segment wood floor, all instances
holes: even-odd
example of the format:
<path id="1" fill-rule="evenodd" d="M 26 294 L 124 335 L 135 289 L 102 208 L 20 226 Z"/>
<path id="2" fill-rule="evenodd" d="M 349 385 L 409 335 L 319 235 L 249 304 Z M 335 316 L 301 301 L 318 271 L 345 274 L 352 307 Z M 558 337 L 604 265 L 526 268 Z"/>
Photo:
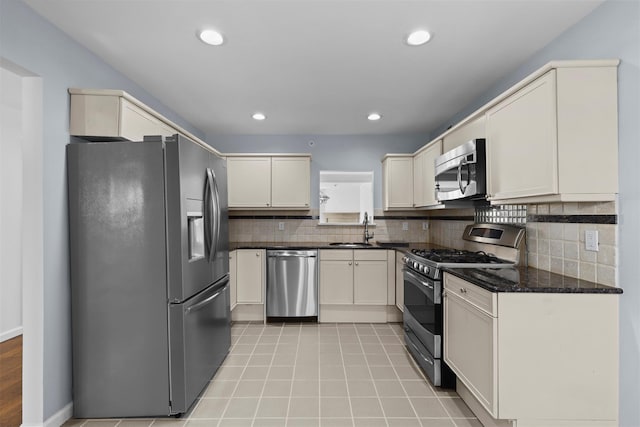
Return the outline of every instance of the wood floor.
<path id="1" fill-rule="evenodd" d="M 20 427 L 22 420 L 22 335 L 0 343 L 0 427 Z"/>

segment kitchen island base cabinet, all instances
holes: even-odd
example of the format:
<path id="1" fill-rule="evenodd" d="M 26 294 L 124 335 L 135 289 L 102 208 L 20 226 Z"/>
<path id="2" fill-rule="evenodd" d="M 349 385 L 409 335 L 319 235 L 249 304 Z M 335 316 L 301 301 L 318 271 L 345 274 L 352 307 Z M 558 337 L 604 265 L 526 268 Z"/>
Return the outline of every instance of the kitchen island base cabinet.
<path id="1" fill-rule="evenodd" d="M 618 294 L 510 292 L 492 293 L 447 273 L 444 280 L 444 326 L 445 360 L 469 392 L 466 400 L 473 399 L 496 420 L 512 420 L 515 427 L 570 426 L 594 426 L 617 425 L 618 405 Z"/>

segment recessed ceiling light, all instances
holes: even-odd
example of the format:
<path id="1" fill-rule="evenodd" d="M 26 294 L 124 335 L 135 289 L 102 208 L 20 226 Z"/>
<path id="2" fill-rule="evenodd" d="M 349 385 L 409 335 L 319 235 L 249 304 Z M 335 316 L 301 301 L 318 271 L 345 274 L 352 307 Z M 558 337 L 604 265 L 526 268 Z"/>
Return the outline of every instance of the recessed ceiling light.
<path id="1" fill-rule="evenodd" d="M 224 44 L 224 39 L 222 35 L 218 32 L 214 30 L 208 29 L 201 31 L 198 35 L 200 40 L 207 44 L 217 46 Z"/>
<path id="2" fill-rule="evenodd" d="M 428 31 L 424 30 L 418 30 L 413 32 L 408 35 L 406 40 L 407 44 L 413 46 L 417 46 L 422 45 L 426 43 L 431 39 L 431 35 Z"/>
<path id="3" fill-rule="evenodd" d="M 375 121 L 380 120 L 382 116 L 378 113 L 373 112 L 375 113 L 370 113 L 367 118 L 371 121 Z"/>
<path id="4" fill-rule="evenodd" d="M 258 112 L 257 112 L 253 114 L 252 117 L 254 120 L 261 121 L 266 119 L 266 115 L 262 113 Z"/>

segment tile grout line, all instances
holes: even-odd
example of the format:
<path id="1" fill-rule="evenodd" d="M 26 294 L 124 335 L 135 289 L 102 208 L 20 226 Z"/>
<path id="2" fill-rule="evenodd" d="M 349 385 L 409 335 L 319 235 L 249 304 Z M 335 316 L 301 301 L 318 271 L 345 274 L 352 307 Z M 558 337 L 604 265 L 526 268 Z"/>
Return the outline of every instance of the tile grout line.
<path id="1" fill-rule="evenodd" d="M 247 368 L 250 360 L 256 350 L 259 338 L 253 345 L 253 348 L 246 363 L 236 381 L 236 385 L 224 408 L 221 412 L 220 416 L 216 425 L 218 426 L 221 424 L 225 414 L 233 398 L 235 391 L 239 385 L 239 383 Z M 235 345 L 237 345 L 241 337 L 246 335 L 245 334 L 252 322 L 249 322 L 243 329 L 241 334 L 238 338 Z M 194 408 L 192 414 L 198 409 Z M 198 406 L 201 404 L 198 402 Z M 191 418 L 190 414 L 189 421 Z"/>
<path id="2" fill-rule="evenodd" d="M 382 403 L 376 382 L 373 375 L 369 361 L 366 356 L 359 332 L 357 336 L 365 359 L 366 364 L 376 395 L 377 399 L 383 415 L 385 423 L 388 427 L 389 423 L 387 417 L 386 412 Z M 376 330 L 371 326 L 374 333 L 373 337 L 374 336 L 378 339 L 378 343 L 382 346 L 385 356 L 386 356 L 386 350 L 383 345 Z M 397 373 L 394 368 L 394 372 L 399 379 Z"/>
<path id="3" fill-rule="evenodd" d="M 289 423 L 289 414 L 291 410 L 291 401 L 293 390 L 297 361 L 300 345 L 300 338 L 302 331 L 302 326 L 300 325 L 298 330 L 296 346 L 296 351 L 293 364 L 293 370 L 291 378 L 291 382 L 289 390 L 287 409 L 285 417 L 285 425 Z M 284 326 L 283 329 L 284 331 Z"/>
<path id="4" fill-rule="evenodd" d="M 344 353 L 342 347 L 342 343 L 340 339 L 340 328 L 336 325 L 338 332 L 338 344 L 340 355 L 342 360 L 343 372 L 345 376 L 345 383 L 347 391 L 347 400 L 349 405 L 349 409 L 351 414 L 351 422 L 352 426 L 355 426 L 355 418 L 354 420 L 353 410 L 351 402 L 351 393 L 348 379 L 346 371 L 346 366 L 344 358 Z M 352 324 L 354 328 L 355 330 L 355 324 Z M 356 334 L 357 336 L 357 329 Z"/>

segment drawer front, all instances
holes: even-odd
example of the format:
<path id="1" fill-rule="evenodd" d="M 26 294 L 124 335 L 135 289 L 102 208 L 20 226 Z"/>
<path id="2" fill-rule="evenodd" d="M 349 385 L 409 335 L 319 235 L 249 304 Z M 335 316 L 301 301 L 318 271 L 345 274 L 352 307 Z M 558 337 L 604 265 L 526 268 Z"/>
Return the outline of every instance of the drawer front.
<path id="1" fill-rule="evenodd" d="M 349 249 L 328 249 L 326 250 L 320 250 L 319 252 L 320 260 L 353 260 L 353 250 Z"/>
<path id="2" fill-rule="evenodd" d="M 446 291 L 453 293 L 474 306 L 492 316 L 497 318 L 497 294 L 484 289 L 464 280 L 450 274 L 445 274 L 444 279 L 444 286 Z"/>
<path id="3" fill-rule="evenodd" d="M 387 250 L 369 249 L 357 249 L 353 251 L 354 255 L 354 260 L 359 261 L 387 261 Z"/>

